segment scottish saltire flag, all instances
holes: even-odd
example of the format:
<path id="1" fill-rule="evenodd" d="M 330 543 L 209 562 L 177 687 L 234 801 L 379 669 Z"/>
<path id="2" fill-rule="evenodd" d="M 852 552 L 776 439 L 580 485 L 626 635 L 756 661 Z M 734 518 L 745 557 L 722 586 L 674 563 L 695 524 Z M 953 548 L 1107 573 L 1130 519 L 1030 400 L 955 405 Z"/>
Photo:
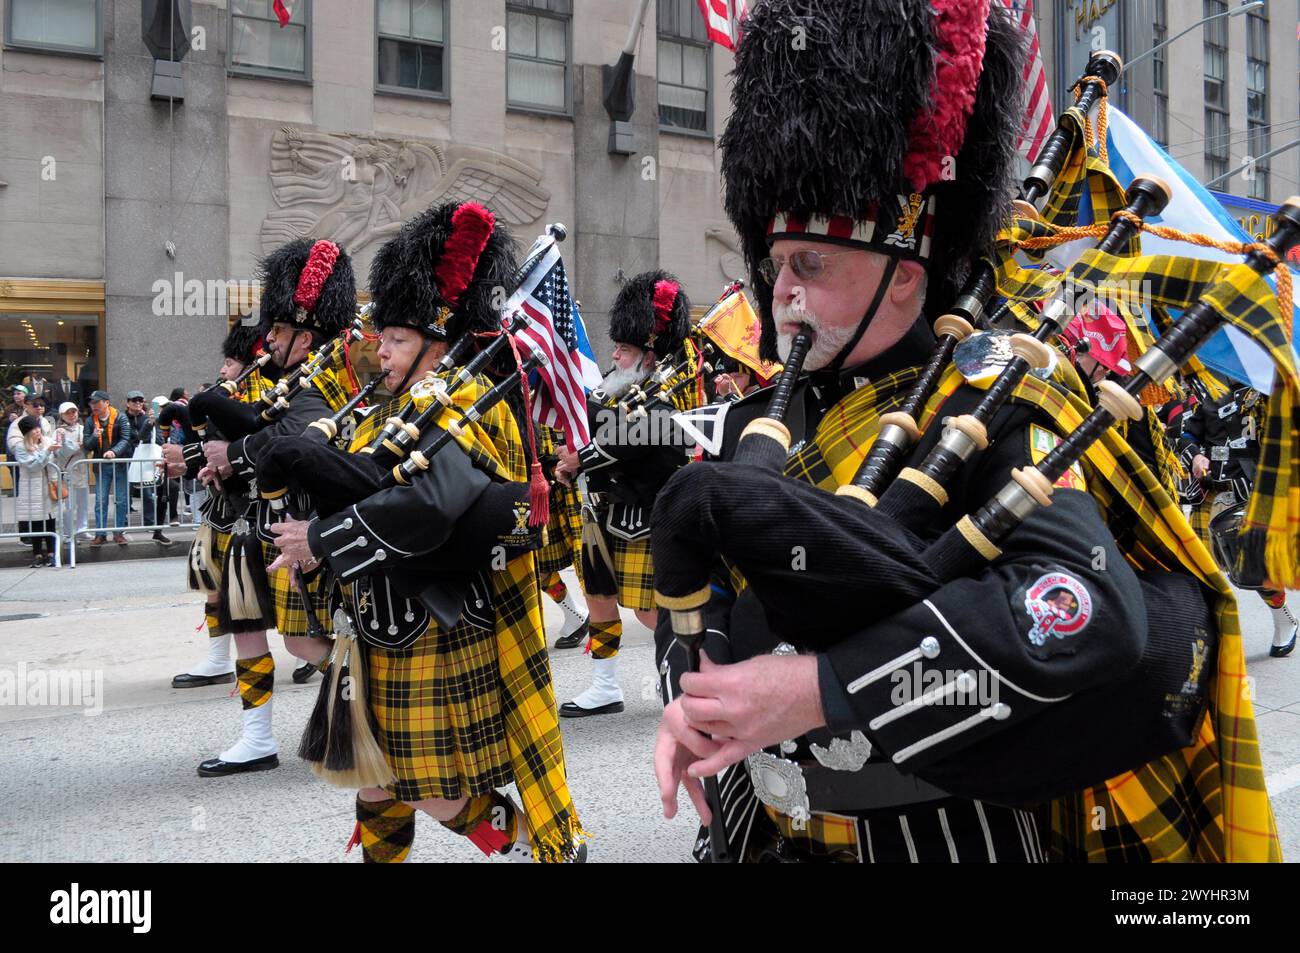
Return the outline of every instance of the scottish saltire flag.
<path id="1" fill-rule="evenodd" d="M 567 276 L 558 246 L 553 245 L 506 305 L 506 313 L 523 312 L 529 323 L 519 335 L 520 340 L 543 353 L 548 363 L 533 374 L 541 386 L 536 387 L 533 402 L 534 418 L 540 423 L 564 431 L 570 450 L 584 445 L 590 441 L 586 398 L 587 392 L 600 384 L 602 378 L 578 308 L 571 295 Z"/>
<path id="2" fill-rule="evenodd" d="M 1125 186 L 1140 175 L 1156 175 L 1172 187 L 1173 198 L 1161 215 L 1147 218 L 1149 222 L 1173 227 L 1185 232 L 1199 232 L 1224 241 L 1249 242 L 1253 240 L 1227 210 L 1208 191 L 1122 111 L 1111 105 L 1108 110 L 1107 142 L 1111 169 L 1120 183 Z M 1236 328 L 1228 327 L 1218 331 L 1197 355 L 1209 369 L 1234 380 L 1242 381 L 1263 392 L 1272 392 L 1274 373 L 1273 364 L 1265 351 Z M 1143 254 L 1174 255 L 1216 260 L 1236 264 L 1242 257 L 1210 247 L 1203 247 L 1144 233 L 1141 238 Z M 1062 259 L 1048 255 L 1064 268 L 1091 242 L 1083 241 L 1054 250 L 1065 254 Z M 1091 204 L 1085 194 L 1080 206 L 1079 225 L 1092 224 Z M 1270 277 L 1267 281 L 1275 287 L 1275 280 Z"/>

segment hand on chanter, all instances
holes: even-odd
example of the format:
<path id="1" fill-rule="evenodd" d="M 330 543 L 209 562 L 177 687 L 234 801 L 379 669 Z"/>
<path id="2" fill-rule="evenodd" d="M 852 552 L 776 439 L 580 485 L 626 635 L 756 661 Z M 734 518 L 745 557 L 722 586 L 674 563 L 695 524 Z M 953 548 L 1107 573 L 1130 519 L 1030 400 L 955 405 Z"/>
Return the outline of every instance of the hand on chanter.
<path id="1" fill-rule="evenodd" d="M 702 822 L 708 825 L 711 816 L 701 781 L 688 773 L 688 769 L 700 759 L 717 753 L 720 745 L 689 726 L 682 711 L 682 698 L 677 698 L 666 706 L 657 735 L 654 754 L 654 767 L 665 818 L 672 819 L 677 813 L 677 794 L 679 786 L 684 787 Z"/>
<path id="2" fill-rule="evenodd" d="M 283 521 L 270 527 L 270 531 L 276 537 L 272 544 L 280 549 L 280 554 L 267 568 L 268 572 L 290 567 L 295 563 L 299 563 L 304 571 L 308 571 L 316 565 L 318 561 L 311 551 L 308 539 L 309 522 L 288 518 Z"/>
<path id="3" fill-rule="evenodd" d="M 694 779 L 716 774 L 758 751 L 798 737 L 826 724 L 821 701 L 816 655 L 762 655 L 735 664 L 719 665 L 702 656 L 700 673 L 684 673 L 681 678 L 681 706 L 688 727 L 717 741 L 717 750 L 688 767 L 688 775 Z"/>

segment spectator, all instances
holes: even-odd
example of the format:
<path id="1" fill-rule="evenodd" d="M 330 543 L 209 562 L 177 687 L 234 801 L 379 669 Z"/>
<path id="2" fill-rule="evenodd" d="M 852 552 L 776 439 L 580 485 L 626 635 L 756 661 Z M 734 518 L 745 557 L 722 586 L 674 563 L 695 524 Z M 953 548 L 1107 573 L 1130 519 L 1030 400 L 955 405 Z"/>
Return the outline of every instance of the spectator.
<path id="1" fill-rule="evenodd" d="M 57 471 L 53 466 L 53 453 L 61 444 L 63 438 L 57 436 L 52 442 L 45 434 L 38 417 L 29 415 L 19 419 L 20 441 L 16 449 L 16 459 L 24 473 L 23 488 L 16 498 L 15 511 L 20 533 L 54 533 L 56 502 L 52 497 L 57 491 Z M 54 553 L 54 540 L 46 536 L 31 535 L 22 537 L 20 541 L 31 544 L 33 553 L 32 568 L 47 565 L 46 551 Z"/>
<path id="2" fill-rule="evenodd" d="M 137 448 L 142 445 L 153 443 L 155 421 L 151 409 L 146 405 L 144 393 L 138 390 L 128 392 L 126 402 L 126 413 L 130 429 L 130 447 L 128 456 L 134 457 Z M 157 526 L 163 521 L 158 518 L 156 503 L 156 486 L 152 483 L 142 482 L 140 488 L 142 503 L 142 515 L 145 526 Z M 155 529 L 152 536 L 153 540 L 162 544 L 168 544 L 172 541 L 159 529 Z"/>
<path id="3" fill-rule="evenodd" d="M 28 393 L 28 389 L 24 386 L 20 384 L 15 386 L 12 393 L 13 399 L 11 403 L 7 405 L 6 409 L 7 419 L 7 424 L 12 424 L 25 414 L 25 404 Z"/>
<path id="4" fill-rule="evenodd" d="M 129 452 L 131 435 L 129 422 L 110 404 L 110 395 L 101 389 L 90 394 L 91 417 L 84 429 L 83 446 L 88 458 L 115 462 L 101 465 L 96 472 L 96 534 L 92 540 L 92 547 L 106 543 L 106 529 L 115 525 L 119 527 L 114 534 L 114 542 L 125 546 L 130 542 L 123 531 L 129 524 L 128 485 Z M 109 493 L 114 493 L 116 525 L 108 522 Z"/>
<path id="5" fill-rule="evenodd" d="M 170 526 L 179 526 L 179 510 L 180 478 L 168 478 L 160 471 L 158 487 L 159 505 L 159 523 L 169 522 Z M 164 443 L 172 443 L 179 439 L 184 440 L 184 429 L 179 421 L 174 421 L 170 433 L 165 436 L 162 428 L 159 423 L 163 409 L 170 402 L 160 394 L 154 398 L 151 402 L 158 439 Z M 182 431 L 178 436 L 177 430 Z"/>
<path id="6" fill-rule="evenodd" d="M 84 431 L 76 405 L 70 402 L 60 404 L 56 432 L 56 440 L 61 439 L 61 445 L 54 450 L 54 461 L 66 473 L 65 480 L 69 495 L 69 512 L 75 533 L 88 529 L 89 511 L 89 478 L 88 467 L 72 465 L 78 461 L 85 459 L 86 455 L 83 449 Z M 64 434 L 60 439 L 58 433 Z"/>
<path id="7" fill-rule="evenodd" d="M 10 460 L 16 460 L 17 449 L 23 440 L 19 427 L 19 420 L 29 416 L 40 420 L 42 430 L 47 439 L 53 435 L 53 424 L 44 417 L 44 398 L 39 397 L 27 398 L 25 394 L 26 388 L 16 388 L 15 397 L 19 396 L 17 391 L 22 390 L 24 399 L 19 417 L 9 423 L 6 435 L 6 452 Z M 21 479 L 21 469 L 13 470 L 15 496 L 19 493 L 19 487 Z"/>

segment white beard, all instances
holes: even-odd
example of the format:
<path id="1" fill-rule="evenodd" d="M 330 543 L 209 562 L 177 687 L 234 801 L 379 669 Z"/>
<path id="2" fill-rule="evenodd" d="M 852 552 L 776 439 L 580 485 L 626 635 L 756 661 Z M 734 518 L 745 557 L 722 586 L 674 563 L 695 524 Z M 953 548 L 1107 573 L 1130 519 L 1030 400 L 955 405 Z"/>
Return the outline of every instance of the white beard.
<path id="1" fill-rule="evenodd" d="M 774 305 L 774 318 L 778 327 L 785 322 L 801 322 L 807 324 L 814 332 L 813 340 L 802 369 L 808 372 L 819 370 L 827 366 L 853 337 L 857 327 L 836 328 L 822 325 L 814 313 L 798 309 L 787 303 Z M 795 335 L 778 332 L 778 356 L 783 363 L 788 360 Z"/>
<path id="2" fill-rule="evenodd" d="M 627 369 L 613 368 L 603 380 L 600 386 L 600 390 L 611 399 L 620 399 L 629 391 L 631 387 L 644 381 L 649 377 L 650 371 L 643 369 L 639 364 Z"/>

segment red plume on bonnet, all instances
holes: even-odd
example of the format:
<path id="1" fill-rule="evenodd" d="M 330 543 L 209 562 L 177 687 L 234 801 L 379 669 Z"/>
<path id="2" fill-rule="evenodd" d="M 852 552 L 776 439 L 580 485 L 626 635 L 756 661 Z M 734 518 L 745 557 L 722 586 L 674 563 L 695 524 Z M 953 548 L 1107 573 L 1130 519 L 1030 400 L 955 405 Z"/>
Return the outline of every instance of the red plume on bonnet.
<path id="1" fill-rule="evenodd" d="M 448 304 L 455 308 L 472 279 L 479 260 L 493 232 L 495 221 L 493 214 L 480 204 L 467 202 L 459 207 L 452 215 L 452 231 L 445 244 L 434 272 L 439 292 Z"/>
<path id="2" fill-rule="evenodd" d="M 975 106 L 975 91 L 984 62 L 984 21 L 988 20 L 988 0 L 931 0 L 931 7 L 935 12 L 935 27 L 941 55 L 936 58 L 935 81 L 931 93 L 933 108 L 918 114 L 911 123 L 909 149 L 901 167 L 914 188 L 921 191 L 943 178 L 945 156 L 952 164 L 966 139 L 966 124 Z"/>
<path id="3" fill-rule="evenodd" d="M 679 289 L 679 285 L 675 282 L 668 280 L 660 280 L 655 285 L 655 290 L 653 300 L 653 307 L 655 314 L 655 332 L 656 336 L 664 331 L 671 325 L 672 313 Z"/>
<path id="4" fill-rule="evenodd" d="M 939 49 L 934 82 L 931 93 L 933 108 L 915 116 L 910 127 L 909 151 L 903 162 L 903 171 L 915 189 L 921 191 L 942 178 L 945 158 L 954 161 L 964 142 L 968 121 L 973 110 L 985 52 L 985 23 L 989 16 L 990 0 L 931 0 Z"/>
<path id="5" fill-rule="evenodd" d="M 326 282 L 332 273 L 340 251 L 336 244 L 328 240 L 319 240 L 314 243 L 301 273 L 293 299 L 295 305 L 308 313 L 314 310 Z"/>

